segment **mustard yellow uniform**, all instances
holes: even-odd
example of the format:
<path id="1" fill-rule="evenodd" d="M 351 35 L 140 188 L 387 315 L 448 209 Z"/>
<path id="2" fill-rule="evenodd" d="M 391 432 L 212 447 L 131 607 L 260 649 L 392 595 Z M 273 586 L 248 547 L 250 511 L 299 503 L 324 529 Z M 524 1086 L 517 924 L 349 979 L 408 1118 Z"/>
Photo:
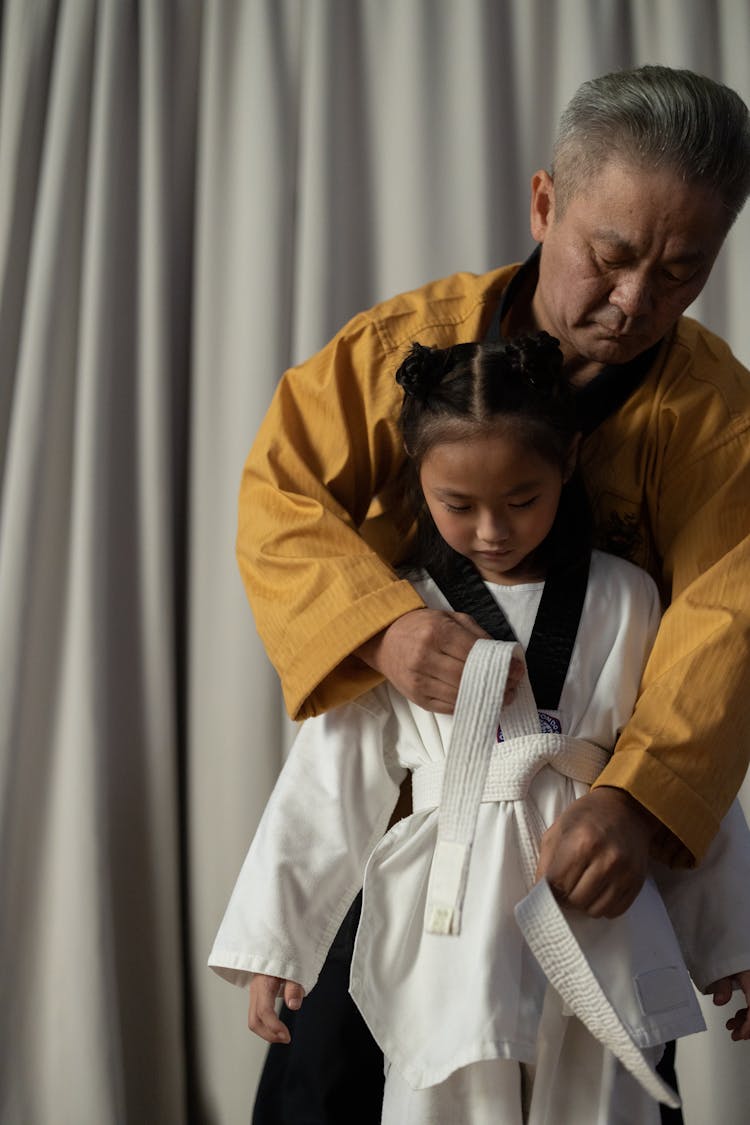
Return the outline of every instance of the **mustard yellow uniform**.
<path id="1" fill-rule="evenodd" d="M 647 372 L 622 405 L 584 439 L 580 462 L 594 508 L 598 544 L 646 568 L 658 582 L 667 609 L 644 678 L 639 702 L 598 782 L 626 789 L 675 833 L 697 860 L 701 858 L 742 781 L 750 753 L 750 375 L 720 338 L 684 316 L 659 348 Z M 412 340 L 439 347 L 483 338 L 504 291 L 519 267 L 511 266 L 480 276 L 460 273 L 396 297 L 354 317 L 323 350 L 283 376 L 244 468 L 240 495 L 238 560 L 261 638 L 279 674 L 289 714 L 300 719 L 343 703 L 374 685 L 379 677 L 351 653 L 399 616 L 423 604 L 411 584 L 396 577 L 391 564 L 402 558 L 411 527 L 402 489 L 403 454 L 396 422 L 402 398 L 393 374 Z"/>

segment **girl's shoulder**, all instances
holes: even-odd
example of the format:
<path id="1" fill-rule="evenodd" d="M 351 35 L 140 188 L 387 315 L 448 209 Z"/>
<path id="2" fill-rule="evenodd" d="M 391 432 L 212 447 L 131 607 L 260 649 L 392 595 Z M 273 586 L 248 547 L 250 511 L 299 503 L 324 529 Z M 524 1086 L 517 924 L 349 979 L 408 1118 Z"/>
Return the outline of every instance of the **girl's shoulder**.
<path id="1" fill-rule="evenodd" d="M 611 579 L 628 584 L 636 585 L 644 582 L 648 585 L 654 585 L 653 580 L 646 570 L 623 557 L 597 549 L 593 549 L 591 555 L 591 566 L 590 573 L 592 577 L 599 581 L 604 575 Z"/>
<path id="2" fill-rule="evenodd" d="M 592 551 L 589 579 L 589 588 L 596 592 L 600 591 L 613 599 L 618 596 L 629 600 L 644 601 L 650 605 L 659 603 L 658 589 L 653 579 L 644 569 L 625 559 L 610 553 L 596 549 Z"/>
<path id="3" fill-rule="evenodd" d="M 428 608 L 435 609 L 452 609 L 437 585 L 424 568 L 417 566 L 397 568 L 398 577 L 411 583 Z"/>

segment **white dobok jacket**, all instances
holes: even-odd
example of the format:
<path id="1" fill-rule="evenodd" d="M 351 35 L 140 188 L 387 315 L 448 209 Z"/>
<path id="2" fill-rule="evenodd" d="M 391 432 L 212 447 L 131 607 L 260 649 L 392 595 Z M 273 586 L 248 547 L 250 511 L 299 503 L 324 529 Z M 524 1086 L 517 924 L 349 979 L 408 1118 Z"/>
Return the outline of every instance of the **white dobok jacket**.
<path id="1" fill-rule="evenodd" d="M 478 641 L 468 660 L 454 717 L 423 711 L 385 683 L 350 704 L 303 723 L 249 850 L 210 955 L 209 966 L 230 982 L 245 986 L 254 972 L 274 975 L 312 989 L 333 938 L 360 885 L 365 892 L 351 975 L 351 993 L 385 1054 L 415 1089 L 434 1085 L 469 1063 L 498 1057 L 534 1062 L 536 1030 L 548 981 L 558 989 L 566 1003 L 648 1085 L 639 1050 L 704 1028 L 690 976 L 701 991 L 716 979 L 750 967 L 750 845 L 740 806 L 734 805 L 701 867 L 692 871 L 654 870 L 633 906 L 620 919 L 593 919 L 558 906 L 545 882 L 532 889 L 540 835 L 599 773 L 632 710 L 660 613 L 656 588 L 646 573 L 620 559 L 594 551 L 583 613 L 557 712 L 537 712 L 526 678 L 513 707 L 499 710 L 512 645 Z M 488 585 L 524 648 L 528 644 L 544 583 L 513 586 Z M 384 834 L 406 772 L 412 772 L 414 812 Z M 428 606 L 448 608 L 431 579 L 421 576 L 414 582 Z"/>

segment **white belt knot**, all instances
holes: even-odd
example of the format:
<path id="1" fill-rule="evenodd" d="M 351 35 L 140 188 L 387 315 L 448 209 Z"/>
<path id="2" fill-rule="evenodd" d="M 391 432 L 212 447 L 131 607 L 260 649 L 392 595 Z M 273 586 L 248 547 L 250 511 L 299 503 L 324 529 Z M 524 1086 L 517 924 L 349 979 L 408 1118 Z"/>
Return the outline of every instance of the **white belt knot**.
<path id="1" fill-rule="evenodd" d="M 535 806 L 525 801 L 532 782 L 542 768 L 549 765 L 564 776 L 591 785 L 609 759 L 609 754 L 594 743 L 560 734 L 538 732 L 507 739 L 489 751 L 483 788 L 478 798 L 481 803 L 507 801 L 516 802 L 515 819 L 523 872 L 529 890 L 533 885 L 539 858 L 541 838 L 546 827 L 541 819 Z M 460 933 L 460 913 L 473 834 L 460 840 L 439 836 L 439 861 L 433 863 L 429 901 L 434 896 L 426 917 L 426 927 L 430 933 Z M 449 792 L 445 786 L 446 766 L 444 761 L 421 765 L 412 775 L 412 799 L 414 812 L 463 802 L 464 792 Z M 468 826 L 472 819 L 459 813 L 451 818 Z M 462 753 L 453 740 L 450 753 Z M 471 787 L 471 800 L 476 801 L 476 791 Z"/>
<path id="2" fill-rule="evenodd" d="M 499 744 L 491 749 L 481 802 L 524 800 L 535 777 L 544 766 L 550 765 L 558 772 L 574 780 L 591 785 L 609 760 L 610 754 L 594 743 L 562 734 L 540 732 L 535 734 L 519 736 Z M 412 773 L 412 795 L 414 811 L 437 807 L 441 802 L 445 765 L 444 761 L 422 764 Z"/>

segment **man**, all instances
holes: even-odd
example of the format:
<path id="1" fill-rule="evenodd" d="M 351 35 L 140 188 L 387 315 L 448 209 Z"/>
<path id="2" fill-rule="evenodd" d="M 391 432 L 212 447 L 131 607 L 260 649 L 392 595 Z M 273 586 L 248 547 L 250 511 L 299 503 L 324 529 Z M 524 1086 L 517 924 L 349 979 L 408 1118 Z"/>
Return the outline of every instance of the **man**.
<path id="1" fill-rule="evenodd" d="M 750 600 L 747 498 L 750 494 L 750 377 L 721 340 L 681 315 L 703 288 L 719 249 L 750 188 L 750 128 L 746 106 L 733 91 L 688 72 L 649 67 L 586 82 L 562 116 L 551 174 L 540 170 L 532 179 L 531 230 L 541 249 L 528 263 L 478 277 L 460 274 L 396 298 L 354 318 L 321 353 L 285 375 L 246 466 L 241 492 L 238 557 L 259 630 L 281 678 L 290 714 L 302 718 L 354 697 L 384 676 L 412 700 L 434 711 L 451 712 L 464 660 L 479 631 L 467 617 L 429 611 L 393 570 L 409 534 L 398 478 L 403 460 L 394 423 L 399 397 L 392 375 L 411 341 L 442 347 L 458 342 L 543 328 L 561 341 L 570 380 L 578 387 L 583 425 L 582 468 L 594 507 L 600 546 L 624 554 L 653 573 L 669 606 L 645 674 L 640 701 L 596 787 L 568 810 L 544 837 L 539 870 L 568 902 L 596 917 L 625 911 L 641 887 L 650 855 L 675 864 L 699 862 L 745 773 L 750 749 Z"/>

